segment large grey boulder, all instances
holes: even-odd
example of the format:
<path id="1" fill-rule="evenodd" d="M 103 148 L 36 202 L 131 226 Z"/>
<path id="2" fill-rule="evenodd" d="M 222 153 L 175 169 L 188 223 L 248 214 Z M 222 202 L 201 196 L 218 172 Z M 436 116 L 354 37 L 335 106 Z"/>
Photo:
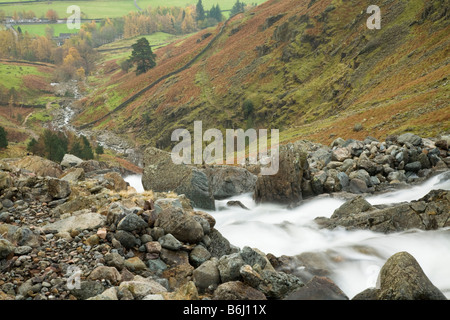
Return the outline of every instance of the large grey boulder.
<path id="1" fill-rule="evenodd" d="M 406 133 L 401 135 L 397 138 L 397 142 L 401 145 L 404 145 L 405 143 L 409 143 L 413 145 L 414 146 L 420 146 L 422 143 L 422 138 L 414 134 L 410 133 Z"/>
<path id="2" fill-rule="evenodd" d="M 225 199 L 240 194 L 253 192 L 257 180 L 257 176 L 251 173 L 246 168 L 231 166 L 215 166 L 207 168 L 206 173 L 209 178 L 209 182 L 211 187 L 211 191 L 215 199 Z"/>
<path id="3" fill-rule="evenodd" d="M 171 153 L 151 147 L 146 150 L 143 157 L 144 169 L 142 179 L 142 183 L 145 190 L 152 190 L 156 192 L 167 192 L 171 191 L 180 194 L 184 194 L 192 201 L 194 206 L 198 208 L 208 209 L 210 210 L 215 208 L 214 202 L 214 198 L 210 190 L 208 178 L 203 169 L 200 169 L 193 166 L 182 164 L 175 164 L 172 160 Z"/>
<path id="4" fill-rule="evenodd" d="M 61 162 L 61 166 L 64 168 L 67 168 L 74 167 L 81 164 L 84 160 L 74 155 L 70 154 L 65 154 Z"/>
<path id="5" fill-rule="evenodd" d="M 303 199 L 302 194 L 302 182 L 304 171 L 308 169 L 308 164 L 306 152 L 302 148 L 295 144 L 290 143 L 279 147 L 279 169 L 277 174 L 273 175 L 259 175 L 256 183 L 254 195 L 255 201 L 259 203 L 269 202 L 282 203 L 295 203 Z"/>

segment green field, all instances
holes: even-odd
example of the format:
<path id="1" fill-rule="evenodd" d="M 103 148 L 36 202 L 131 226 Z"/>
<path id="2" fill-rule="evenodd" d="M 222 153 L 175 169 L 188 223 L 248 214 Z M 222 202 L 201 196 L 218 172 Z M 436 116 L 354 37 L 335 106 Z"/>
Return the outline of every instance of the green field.
<path id="1" fill-rule="evenodd" d="M 15 87 L 13 88 L 19 89 L 22 85 L 23 82 L 21 78 L 25 75 L 44 75 L 38 71 L 37 67 L 31 66 L 23 66 L 8 64 L 0 63 L 0 84 L 4 86 L 9 89 Z"/>
<path id="2" fill-rule="evenodd" d="M 31 24 L 25 25 L 20 25 L 22 32 L 27 32 L 30 34 L 42 36 L 46 35 L 45 34 L 45 30 L 48 26 L 52 26 L 54 30 L 54 35 L 57 36 L 61 33 L 78 33 L 79 30 L 75 29 L 69 29 L 66 24 L 67 23 L 60 23 L 58 24 L 43 24 L 29 25 Z"/>
<path id="3" fill-rule="evenodd" d="M 131 11 L 135 11 L 139 10 L 134 5 L 133 0 L 94 0 L 92 1 L 78 1 L 74 2 L 64 1 L 57 1 L 37 3 L 11 4 L 0 5 L 0 10 L 3 10 L 7 16 L 11 16 L 16 11 L 31 10 L 36 14 L 38 18 L 44 17 L 46 12 L 50 9 L 56 10 L 60 18 L 67 18 L 72 14 L 67 12 L 67 8 L 71 5 L 76 5 L 81 8 L 82 18 L 95 19 L 119 17 L 127 14 Z M 190 4 L 196 4 L 198 0 L 137 0 L 137 3 L 140 8 L 144 9 L 150 6 L 154 7 L 161 6 L 175 6 L 184 7 Z M 206 11 L 218 2 L 222 10 L 230 10 L 237 0 L 201 0 Z M 247 3 L 254 3 L 261 4 L 267 0 L 252 0 L 250 1 L 241 1 Z M 1 3 L 8 1 L 0 1 Z"/>

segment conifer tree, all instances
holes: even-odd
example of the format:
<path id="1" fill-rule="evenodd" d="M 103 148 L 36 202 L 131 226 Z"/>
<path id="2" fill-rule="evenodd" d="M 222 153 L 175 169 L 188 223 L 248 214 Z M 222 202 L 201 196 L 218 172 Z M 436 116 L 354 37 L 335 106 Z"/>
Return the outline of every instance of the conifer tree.
<path id="1" fill-rule="evenodd" d="M 132 55 L 129 59 L 130 62 L 137 65 L 136 72 L 136 76 L 146 72 L 157 65 L 155 61 L 156 56 L 153 52 L 147 39 L 145 38 L 140 38 L 136 43 L 132 45 L 133 50 Z"/>
<path id="2" fill-rule="evenodd" d="M 197 21 L 201 21 L 205 19 L 205 11 L 202 2 L 202 0 L 199 0 L 196 6 L 196 19 Z"/>
<path id="3" fill-rule="evenodd" d="M 8 144 L 7 138 L 7 134 L 6 130 L 2 127 L 0 125 L 0 149 L 4 149 L 7 148 Z"/>

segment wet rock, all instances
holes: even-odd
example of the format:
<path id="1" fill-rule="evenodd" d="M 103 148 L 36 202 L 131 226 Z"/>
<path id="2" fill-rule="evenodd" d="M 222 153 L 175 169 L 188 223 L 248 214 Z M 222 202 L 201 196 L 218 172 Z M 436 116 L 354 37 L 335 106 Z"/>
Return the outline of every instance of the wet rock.
<path id="1" fill-rule="evenodd" d="M 361 196 L 356 196 L 356 197 L 352 199 L 347 201 L 343 204 L 337 209 L 336 209 L 331 217 L 331 219 L 337 219 L 348 215 L 352 215 L 361 213 L 375 208 Z"/>
<path id="2" fill-rule="evenodd" d="M 376 296 L 377 300 L 447 300 L 444 294 L 431 283 L 414 257 L 406 252 L 399 252 L 389 258 L 380 271 L 379 280 L 380 286 L 376 291 Z"/>
<path id="3" fill-rule="evenodd" d="M 237 200 L 229 200 L 231 201 L 227 201 L 227 206 L 231 207 L 235 206 L 233 207 L 239 207 L 246 210 L 249 210 L 246 206 L 239 201 Z"/>
<path id="4" fill-rule="evenodd" d="M 314 276 L 310 281 L 300 288 L 289 294 L 284 300 L 347 300 L 349 299 L 345 294 L 333 281 L 326 277 L 320 277 Z"/>
<path id="5" fill-rule="evenodd" d="M 267 298 L 279 299 L 283 299 L 286 295 L 304 285 L 301 279 L 291 274 L 269 270 L 263 270 L 259 273 L 263 280 L 258 289 L 264 293 Z"/>

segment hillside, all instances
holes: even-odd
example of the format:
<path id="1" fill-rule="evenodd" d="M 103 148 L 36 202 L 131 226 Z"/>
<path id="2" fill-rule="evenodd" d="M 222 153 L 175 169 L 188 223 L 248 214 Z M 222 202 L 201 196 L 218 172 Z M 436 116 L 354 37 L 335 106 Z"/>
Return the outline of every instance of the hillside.
<path id="1" fill-rule="evenodd" d="M 101 118 L 93 127 L 97 130 L 108 129 L 124 135 L 139 145 L 149 145 L 169 149 L 172 130 L 179 128 L 192 129 L 194 120 L 203 120 L 203 128 L 269 128 L 280 129 L 281 140 L 285 142 L 300 139 L 329 143 L 337 137 L 361 139 L 369 135 L 381 139 L 389 135 L 408 131 L 427 136 L 435 136 L 448 131 L 450 117 L 448 76 L 450 72 L 449 61 L 450 35 L 449 4 L 444 0 L 424 1 L 386 1 L 380 6 L 382 13 L 382 26 L 380 30 L 369 30 L 365 24 L 369 16 L 365 11 L 372 2 L 363 0 L 343 1 L 328 0 L 324 1 L 280 1 L 273 0 L 265 3 L 248 12 L 236 16 L 214 29 L 209 29 L 155 51 L 157 55 L 157 67 L 138 77 L 133 72 L 125 73 L 118 68 L 111 68 L 102 74 L 102 85 L 83 100 L 83 112 L 79 114 L 75 125 L 82 125 Z M 200 53 L 199 57 L 183 70 L 151 86 L 154 81 L 184 66 Z M 122 103 L 147 86 L 151 88 L 118 110 L 108 114 Z M 205 52 L 211 38 L 215 40 Z M 247 109 L 244 113 L 244 101 Z"/>

